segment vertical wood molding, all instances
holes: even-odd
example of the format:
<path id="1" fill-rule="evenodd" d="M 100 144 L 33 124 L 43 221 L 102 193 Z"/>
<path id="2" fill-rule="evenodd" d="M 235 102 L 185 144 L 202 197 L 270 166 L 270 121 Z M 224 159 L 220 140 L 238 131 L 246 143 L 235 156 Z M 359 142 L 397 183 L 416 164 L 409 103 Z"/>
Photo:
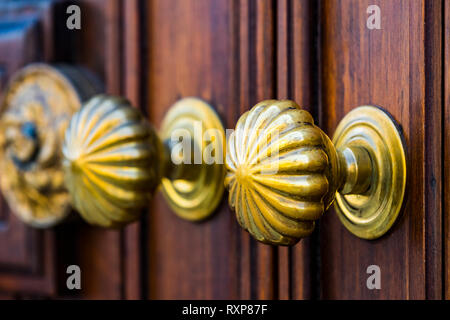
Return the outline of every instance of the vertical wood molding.
<path id="1" fill-rule="evenodd" d="M 385 108 L 402 126 L 407 146 L 409 165 L 408 188 L 403 213 L 389 233 L 374 241 L 362 240 L 350 234 L 342 225 L 332 209 L 321 221 L 322 293 L 323 298 L 336 299 L 412 299 L 439 298 L 440 265 L 439 260 L 441 240 L 441 223 L 439 175 L 441 157 L 438 149 L 441 134 L 439 123 L 441 105 L 440 66 L 440 27 L 439 8 L 425 1 L 379 1 L 382 17 L 382 30 L 368 30 L 365 25 L 366 11 L 369 2 L 352 0 L 344 2 L 321 1 L 321 115 L 324 126 L 329 133 L 333 133 L 340 119 L 349 111 L 359 105 L 374 104 Z M 365 282 L 367 278 L 366 269 L 371 264 L 379 265 L 382 273 L 382 290 L 367 290 Z"/>
<path id="2" fill-rule="evenodd" d="M 1 221 L 0 240 L 0 290 L 19 297 L 26 293 L 38 296 L 56 295 L 57 290 L 56 273 L 56 252 L 55 235 L 53 230 L 39 230 L 33 229 L 24 224 L 18 217 L 11 212 L 5 200 L 0 196 Z M 52 1 L 44 1 L 37 3 L 30 2 L 6 3 L 0 3 L 0 56 L 3 80 L 0 85 L 5 84 L 9 77 L 20 68 L 31 62 L 40 61 L 49 61 L 53 56 L 55 44 L 52 34 L 54 22 Z M 11 25 L 16 27 L 11 29 Z"/>
<path id="3" fill-rule="evenodd" d="M 233 124 L 237 122 L 240 115 L 248 109 L 251 102 L 249 101 L 250 87 L 252 78 L 249 61 L 250 43 L 249 39 L 250 29 L 250 10 L 248 1 L 237 1 L 235 4 L 237 8 L 232 12 L 237 24 L 236 28 L 238 32 L 234 40 L 237 44 L 235 49 L 238 54 L 238 61 L 236 73 L 239 80 L 239 85 L 236 89 L 239 93 L 237 96 L 235 116 L 229 122 L 231 128 L 233 128 Z M 254 252 L 254 245 L 248 233 L 236 228 L 236 232 L 238 236 L 240 258 L 239 265 L 239 285 L 240 289 L 239 296 L 242 299 L 251 299 L 254 292 L 252 285 L 255 281 L 255 274 L 252 270 L 253 261 L 252 258 L 252 252 Z"/>
<path id="4" fill-rule="evenodd" d="M 276 45 L 277 51 L 277 90 L 276 95 L 278 99 L 291 99 L 295 101 L 303 108 L 307 110 L 317 119 L 318 109 L 318 80 L 319 66 L 316 61 L 317 50 L 316 45 L 319 20 L 317 19 L 316 2 L 309 0 L 282 0 L 277 2 L 277 41 Z M 317 262 L 316 264 L 318 245 L 315 240 L 318 236 L 317 224 L 316 229 L 312 236 L 303 240 L 295 246 L 290 248 L 280 247 L 278 251 L 279 299 L 313 299 L 316 282 Z"/>
<path id="5" fill-rule="evenodd" d="M 239 15 L 240 19 L 239 47 L 240 63 L 240 106 L 238 110 L 239 116 L 261 100 L 270 99 L 276 96 L 276 84 L 275 80 L 276 68 L 275 18 L 276 10 L 275 2 L 271 0 L 247 0 L 239 1 L 240 7 Z M 278 263 L 277 248 L 259 243 L 250 237 L 247 232 L 241 231 L 241 299 L 274 299 L 278 297 Z M 238 116 L 231 127 L 237 122 Z"/>
<path id="6" fill-rule="evenodd" d="M 442 124 L 443 128 L 443 146 L 442 150 L 443 172 L 443 204 L 444 226 L 443 244 L 444 250 L 444 259 L 443 263 L 444 277 L 444 298 L 450 301 L 450 40 L 450 5 L 447 1 L 443 1 L 443 7 L 444 41 L 443 82 L 444 98 Z"/>
<path id="7" fill-rule="evenodd" d="M 276 72 L 275 33 L 275 2 L 272 0 L 249 0 L 255 8 L 250 11 L 250 35 L 249 39 L 252 50 L 250 52 L 250 65 L 256 65 L 254 72 L 254 80 L 251 85 L 256 85 L 255 89 L 250 91 L 250 100 L 254 99 L 255 103 L 251 103 L 248 107 L 251 107 L 258 102 L 263 100 L 270 99 L 276 96 L 276 81 L 275 76 Z M 259 299 L 274 299 L 278 298 L 278 290 L 277 254 L 278 248 L 262 244 L 258 242 L 255 247 L 255 259 L 253 262 L 255 267 L 256 277 L 254 285 L 256 285 L 254 298 Z M 254 92 L 257 96 L 251 96 Z M 255 42 L 252 44 L 253 38 Z"/>
<path id="8" fill-rule="evenodd" d="M 146 4 L 145 30 L 148 46 L 144 71 L 148 80 L 144 88 L 147 98 L 146 107 L 152 123 L 158 128 L 167 110 L 174 102 L 183 97 L 196 96 L 208 101 L 214 107 L 225 122 L 224 127 L 229 128 L 235 124 L 240 93 L 240 60 L 236 59 L 240 45 L 239 36 L 240 24 L 239 20 L 240 6 L 239 1 L 179 0 L 153 0 Z M 238 299 L 251 291 L 241 284 L 244 274 L 251 275 L 245 264 L 245 244 L 240 238 L 240 229 L 225 197 L 214 215 L 206 221 L 199 223 L 188 222 L 177 217 L 168 207 L 161 194 L 157 193 L 150 206 L 147 225 L 148 233 L 145 258 L 149 266 L 145 271 L 148 279 L 148 298 L 155 299 Z M 250 282 L 248 276 L 245 281 Z"/>
<path id="9" fill-rule="evenodd" d="M 141 19 L 140 10 L 142 10 L 141 2 L 137 0 L 122 1 L 123 23 L 122 34 L 123 43 L 122 47 L 123 53 L 123 78 L 124 76 L 123 90 L 124 96 L 135 106 L 143 111 L 145 111 L 141 101 L 142 91 L 141 62 L 142 50 L 141 42 L 143 39 L 141 32 Z M 122 257 L 123 263 L 124 299 L 141 299 L 142 295 L 145 291 L 145 284 L 142 277 L 143 272 L 142 267 L 141 233 L 144 222 L 140 221 L 132 224 L 126 227 L 123 232 L 124 240 Z M 144 209 L 142 215 L 146 214 Z"/>
<path id="10" fill-rule="evenodd" d="M 291 51 L 293 34 L 292 36 L 292 2 L 289 0 L 282 0 L 277 2 L 276 13 L 276 41 L 275 45 L 276 49 L 276 79 L 277 89 L 276 95 L 277 99 L 289 99 L 292 95 L 292 78 L 291 80 L 292 55 Z M 291 299 L 292 285 L 291 281 L 293 270 L 291 270 L 292 262 L 291 264 L 292 255 L 291 257 L 292 248 L 286 247 L 280 247 L 278 250 L 278 298 L 282 300 L 286 300 Z M 305 246 L 303 241 L 296 246 Z"/>
<path id="11" fill-rule="evenodd" d="M 81 0 L 79 4 L 82 12 L 82 29 L 78 31 L 72 31 L 77 43 L 73 49 L 73 55 L 71 63 L 82 65 L 94 73 L 105 84 L 105 93 L 120 95 L 124 95 L 124 66 L 123 35 L 121 31 L 123 14 L 122 9 L 122 0 Z M 82 299 L 121 299 L 126 297 L 125 280 L 125 270 L 126 258 L 124 252 L 126 244 L 124 236 L 125 231 L 96 228 L 83 223 L 78 225 L 63 226 L 69 230 L 61 235 L 60 241 L 67 244 L 74 241 L 74 256 L 71 262 L 79 265 L 83 273 L 82 284 L 83 289 L 79 294 Z M 65 236 L 65 233 L 75 235 L 75 240 Z M 65 24 L 57 27 L 65 29 Z M 65 269 L 68 265 L 59 267 Z"/>
<path id="12" fill-rule="evenodd" d="M 426 299 L 442 299 L 443 295 L 443 271 L 442 273 L 443 249 L 442 239 L 443 233 L 442 209 L 443 201 L 443 178 L 442 161 L 443 127 L 442 122 L 443 116 L 443 58 L 443 27 L 444 21 L 442 12 L 444 3 L 440 1 L 426 1 L 425 6 L 425 91 L 425 134 L 426 138 L 425 157 L 426 168 L 425 172 L 426 208 L 425 221 L 426 227 L 425 231 L 426 269 Z"/>

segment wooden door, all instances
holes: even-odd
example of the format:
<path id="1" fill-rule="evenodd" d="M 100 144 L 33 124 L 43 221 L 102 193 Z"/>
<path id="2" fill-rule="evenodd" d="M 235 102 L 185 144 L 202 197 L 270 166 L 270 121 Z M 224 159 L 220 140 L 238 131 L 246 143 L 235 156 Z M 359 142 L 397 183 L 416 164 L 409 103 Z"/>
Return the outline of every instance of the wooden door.
<path id="1" fill-rule="evenodd" d="M 56 264 L 55 238 L 53 232 L 49 231 L 42 232 L 29 228 L 18 219 L 11 211 L 2 196 L 0 202 L 0 290 L 5 297 L 14 298 L 21 292 L 31 296 L 38 291 L 43 294 L 51 295 L 56 293 L 56 283 L 57 273 L 55 268 Z M 47 61 L 52 59 L 59 53 L 49 44 L 53 42 L 53 8 L 50 2 L 30 3 L 10 3 L 6 2 L 0 4 L 0 93 L 11 75 L 20 68 L 28 63 L 35 61 Z"/>
<path id="2" fill-rule="evenodd" d="M 441 299 L 443 287 L 442 271 L 444 267 L 442 257 L 442 184 L 442 133 L 442 65 L 443 28 L 442 11 L 443 1 L 377 1 L 381 14 L 381 29 L 367 29 L 366 24 L 369 14 L 365 13 L 371 1 L 322 1 L 320 8 L 321 25 L 320 42 L 320 114 L 322 125 L 332 134 L 339 120 L 349 111 L 359 105 L 369 104 L 383 107 L 401 124 L 407 147 L 408 167 L 408 187 L 402 215 L 389 233 L 375 241 L 362 240 L 350 234 L 341 224 L 331 209 L 321 222 L 320 248 L 321 266 L 321 298 L 356 299 Z M 378 265 L 381 271 L 381 290 L 368 290 L 365 283 L 368 276 L 366 270 L 369 265 Z"/>
<path id="3" fill-rule="evenodd" d="M 317 124 L 331 136 L 345 114 L 359 105 L 378 105 L 388 111 L 401 126 L 406 141 L 408 161 L 408 185 L 405 204 L 400 217 L 392 230 L 378 240 L 362 240 L 348 232 L 331 209 L 325 213 L 313 235 L 293 247 L 278 247 L 261 244 L 240 228 L 228 205 L 227 193 L 211 219 L 198 223 L 184 221 L 172 213 L 159 191 L 144 211 L 141 220 L 120 230 L 106 230 L 90 226 L 81 221 L 63 224 L 48 230 L 35 230 L 19 221 L 2 200 L 0 207 L 0 298 L 155 299 L 434 299 L 449 298 L 449 182 L 450 112 L 448 106 L 448 72 L 449 4 L 440 0 L 376 0 L 84 0 L 77 1 L 82 13 L 81 30 L 67 30 L 66 23 L 68 1 L 30 1 L 23 0 L 0 3 L 0 90 L 14 71 L 33 61 L 62 62 L 87 67 L 102 81 L 107 93 L 127 97 L 158 129 L 167 110 L 180 98 L 194 96 L 211 103 L 227 128 L 234 128 L 240 115 L 262 99 L 293 99 L 312 114 Z M 66 267 L 73 264 L 79 265 L 82 272 L 82 290 L 66 289 Z M 381 290 L 371 290 L 366 287 L 367 268 L 375 264 L 381 269 Z M 370 4 L 380 7 L 381 29 L 367 28 Z"/>
<path id="4" fill-rule="evenodd" d="M 140 256 L 137 224 L 119 231 L 91 228 L 84 224 L 76 221 L 46 230 L 38 230 L 27 226 L 16 218 L 8 209 L 6 203 L 2 201 L 0 218 L 2 222 L 0 232 L 2 239 L 0 247 L 0 297 L 11 298 L 60 298 L 109 299 L 140 298 L 139 277 Z M 131 22 L 138 13 L 136 1 L 87 1 L 77 3 L 82 11 L 83 28 L 79 30 L 68 30 L 66 26 L 67 8 L 71 3 L 63 1 L 43 0 L 41 1 L 3 1 L 0 5 L 0 48 L 1 84 L 4 85 L 12 73 L 29 63 L 39 61 L 50 63 L 65 63 L 84 66 L 93 72 L 103 84 L 107 93 L 126 96 L 137 104 L 138 89 L 133 83 L 136 79 L 134 69 L 138 59 L 136 49 L 139 43 L 136 39 L 137 23 L 130 23 L 124 30 L 120 24 L 125 15 Z M 70 264 L 80 266 L 82 273 L 82 291 L 69 291 L 66 286 L 67 268 Z M 134 45 L 123 44 L 124 39 Z M 131 72 L 134 76 L 125 77 Z M 129 51 L 122 53 L 124 48 Z"/>

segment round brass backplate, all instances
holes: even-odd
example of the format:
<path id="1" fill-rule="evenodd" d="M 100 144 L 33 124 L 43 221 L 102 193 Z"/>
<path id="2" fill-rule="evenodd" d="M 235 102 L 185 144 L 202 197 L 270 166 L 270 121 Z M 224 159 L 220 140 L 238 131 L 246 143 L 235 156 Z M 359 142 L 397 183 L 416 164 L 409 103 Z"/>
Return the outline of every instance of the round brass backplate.
<path id="1" fill-rule="evenodd" d="M 165 143 L 181 135 L 190 137 L 194 143 L 191 151 L 197 153 L 192 157 L 191 170 L 196 173 L 188 179 L 171 179 L 164 176 L 161 183 L 163 193 L 172 210 L 183 219 L 194 221 L 202 220 L 210 216 L 221 201 L 224 190 L 224 179 L 226 170 L 224 165 L 225 143 L 225 132 L 219 117 L 211 106 L 198 98 L 184 98 L 175 103 L 170 109 L 164 119 L 160 133 L 161 140 Z M 209 156 L 213 155 L 214 159 Z"/>
<path id="2" fill-rule="evenodd" d="M 70 211 L 70 202 L 68 193 L 64 185 L 64 178 L 61 161 L 62 157 L 61 146 L 66 128 L 73 113 L 80 108 L 82 101 L 88 96 L 92 94 L 95 90 L 77 69 L 68 67 L 54 67 L 43 64 L 32 64 L 14 75 L 8 85 L 0 102 L 0 183 L 3 194 L 7 201 L 11 210 L 27 223 L 36 227 L 49 227 L 64 219 Z"/>
<path id="3" fill-rule="evenodd" d="M 333 142 L 337 150 L 342 150 L 348 146 L 362 146 L 369 152 L 373 169 L 371 183 L 367 191 L 362 194 L 350 194 L 344 195 L 337 192 L 335 204 L 336 211 L 343 225 L 353 234 L 363 239 L 375 239 L 380 237 L 388 231 L 394 223 L 401 210 L 405 193 L 407 171 L 405 146 L 398 126 L 389 114 L 377 107 L 371 106 L 361 106 L 349 112 L 339 124 L 333 138 Z"/>

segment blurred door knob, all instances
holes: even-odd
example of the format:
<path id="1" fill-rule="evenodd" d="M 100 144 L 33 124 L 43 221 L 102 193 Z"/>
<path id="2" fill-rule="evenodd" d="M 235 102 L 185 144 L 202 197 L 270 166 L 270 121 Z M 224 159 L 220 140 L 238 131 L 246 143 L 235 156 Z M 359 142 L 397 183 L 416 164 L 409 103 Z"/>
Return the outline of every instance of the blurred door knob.
<path id="1" fill-rule="evenodd" d="M 180 217 L 193 221 L 204 219 L 212 213 L 220 201 L 224 190 L 223 182 L 225 169 L 221 162 L 213 163 L 183 161 L 174 163 L 173 158 L 179 142 L 172 137 L 180 130 L 189 140 L 189 146 L 201 152 L 208 146 L 216 151 L 215 157 L 224 157 L 225 136 L 223 127 L 217 115 L 209 105 L 197 98 L 186 98 L 179 101 L 170 109 L 164 120 L 159 136 L 138 110 L 125 99 L 106 95 L 98 95 L 99 87 L 90 75 L 81 69 L 68 66 L 53 66 L 42 64 L 33 64 L 19 71 L 13 78 L 6 89 L 0 105 L 1 118 L 0 139 L 0 182 L 3 193 L 13 211 L 28 224 L 43 228 L 52 226 L 64 220 L 74 206 L 85 220 L 91 224 L 106 227 L 118 227 L 138 219 L 141 211 L 148 203 L 157 186 L 161 185 L 164 194 L 170 206 Z"/>

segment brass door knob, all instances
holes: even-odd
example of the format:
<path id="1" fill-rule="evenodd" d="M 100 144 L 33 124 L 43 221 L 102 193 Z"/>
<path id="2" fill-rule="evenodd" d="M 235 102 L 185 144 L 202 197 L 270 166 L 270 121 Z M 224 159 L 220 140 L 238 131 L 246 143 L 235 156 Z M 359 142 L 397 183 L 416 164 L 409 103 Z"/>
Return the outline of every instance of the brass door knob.
<path id="1" fill-rule="evenodd" d="M 406 159 L 403 141 L 397 125 L 387 113 L 377 107 L 365 106 L 354 109 L 339 124 L 332 142 L 324 132 L 315 125 L 312 116 L 292 101 L 267 100 L 259 103 L 241 116 L 227 143 L 226 165 L 227 169 L 225 184 L 229 192 L 229 204 L 236 213 L 238 223 L 255 238 L 264 243 L 279 245 L 292 245 L 313 232 L 316 221 L 333 202 L 340 219 L 346 228 L 361 238 L 372 239 L 379 237 L 389 230 L 400 212 L 405 192 L 406 178 Z"/>
<path id="2" fill-rule="evenodd" d="M 21 70 L 11 79 L 0 104 L 1 119 L 0 136 L 0 184 L 4 195 L 13 212 L 30 225 L 38 227 L 50 227 L 65 219 L 74 206 L 84 219 L 91 224 L 106 227 L 118 227 L 138 219 L 142 208 L 146 206 L 157 186 L 161 185 L 162 190 L 170 206 L 180 217 L 194 221 L 204 219 L 212 213 L 222 197 L 225 169 L 223 164 L 225 135 L 221 122 L 212 107 L 197 98 L 186 98 L 179 101 L 171 108 L 165 118 L 159 136 L 146 121 L 140 112 L 125 99 L 106 95 L 97 95 L 100 90 L 93 78 L 79 68 L 33 64 Z M 180 154 L 178 140 L 187 136 L 189 146 L 196 150 L 213 149 L 216 156 L 223 160 L 208 164 L 203 161 L 197 164 L 189 159 L 173 160 Z"/>

